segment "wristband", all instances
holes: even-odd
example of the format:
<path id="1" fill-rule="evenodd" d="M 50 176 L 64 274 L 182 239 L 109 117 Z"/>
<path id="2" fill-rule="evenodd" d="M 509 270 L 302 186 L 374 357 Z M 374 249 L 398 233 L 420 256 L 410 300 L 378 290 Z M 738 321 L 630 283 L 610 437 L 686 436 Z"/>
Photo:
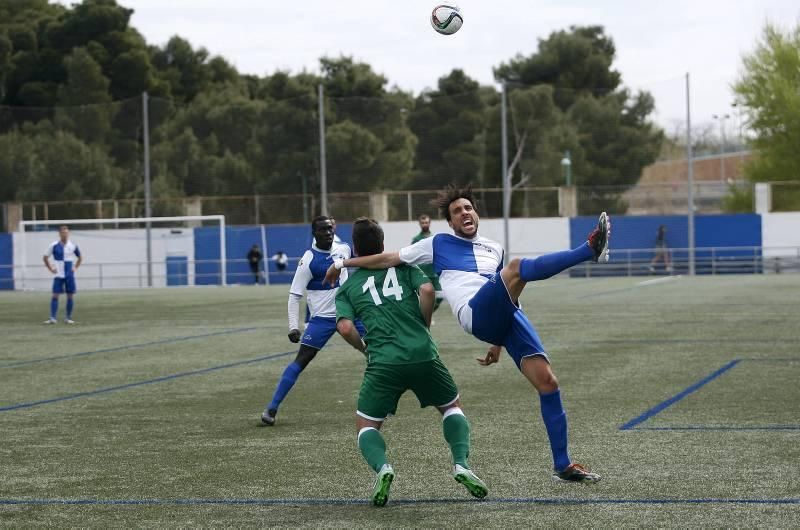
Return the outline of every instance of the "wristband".
<path id="1" fill-rule="evenodd" d="M 335 269 L 337 270 L 341 270 L 344 266 L 344 260 L 342 259 L 334 259 L 333 264 Z"/>

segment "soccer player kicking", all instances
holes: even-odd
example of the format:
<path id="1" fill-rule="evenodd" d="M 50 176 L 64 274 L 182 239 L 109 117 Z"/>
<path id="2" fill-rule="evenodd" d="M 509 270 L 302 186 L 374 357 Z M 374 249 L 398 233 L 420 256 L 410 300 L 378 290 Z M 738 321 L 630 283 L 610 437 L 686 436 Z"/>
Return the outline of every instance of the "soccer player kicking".
<path id="1" fill-rule="evenodd" d="M 395 413 L 399 399 L 406 390 L 412 390 L 423 407 L 434 406 L 442 413 L 444 437 L 451 449 L 453 464 L 453 477 L 475 497 L 482 498 L 488 494 L 487 485 L 469 469 L 470 426 L 460 406 L 458 390 L 449 372 L 440 359 L 429 330 L 436 293 L 428 277 L 417 267 L 399 263 L 385 270 L 358 269 L 340 288 L 336 297 L 337 327 L 342 336 L 355 348 L 366 354 L 368 360 L 359 394 L 356 418 L 359 448 L 366 461 L 377 474 L 372 499 L 374 506 L 386 505 L 394 475 L 393 467 L 387 463 L 385 442 L 379 431 L 387 416 Z M 373 219 L 358 218 L 353 225 L 354 250 L 360 257 L 383 253 L 383 230 Z M 366 344 L 359 335 L 353 323 L 357 318 L 361 318 L 367 327 Z"/>
<path id="2" fill-rule="evenodd" d="M 536 389 L 540 397 L 541 413 L 548 436 L 554 462 L 553 480 L 560 482 L 598 482 L 601 476 L 571 461 L 568 452 L 566 414 L 562 404 L 558 383 L 538 334 L 519 304 L 519 297 L 528 281 L 543 280 L 585 261 L 607 261 L 610 222 L 605 213 L 601 214 L 597 228 L 589 235 L 587 242 L 572 250 L 557 252 L 530 259 L 513 259 L 504 267 L 502 245 L 478 235 L 479 218 L 471 189 L 450 186 L 439 193 L 436 203 L 454 234 L 438 234 L 395 252 L 335 261 L 326 276 L 326 281 L 335 281 L 342 266 L 380 269 L 405 264 L 432 263 L 439 274 L 443 293 L 463 330 L 492 345 L 480 363 L 483 367 L 497 362 L 503 345 L 522 373 Z"/>
<path id="3" fill-rule="evenodd" d="M 296 382 L 300 374 L 308 365 L 336 331 L 336 318 L 335 300 L 338 284 L 324 285 L 322 281 L 329 266 L 333 263 L 333 259 L 344 259 L 350 257 L 350 248 L 344 243 L 335 243 L 335 226 L 333 220 L 326 216 L 319 216 L 312 221 L 311 225 L 314 242 L 312 248 L 306 251 L 298 265 L 290 288 L 288 301 L 289 341 L 301 344 L 295 360 L 286 367 L 278 384 L 271 401 L 266 407 L 261 417 L 263 423 L 270 426 L 274 425 L 279 407 Z M 310 317 L 301 339 L 298 320 L 299 303 L 305 293 Z"/>
<path id="4" fill-rule="evenodd" d="M 43 261 L 48 270 L 55 275 L 53 282 L 50 309 L 50 317 L 43 324 L 56 324 L 60 294 L 66 292 L 67 297 L 65 324 L 76 324 L 72 319 L 74 304 L 74 295 L 76 291 L 75 273 L 82 263 L 82 258 L 80 250 L 69 238 L 69 227 L 63 224 L 59 229 L 59 239 L 50 245 L 43 257 Z M 49 263 L 52 257 L 54 264 Z"/>

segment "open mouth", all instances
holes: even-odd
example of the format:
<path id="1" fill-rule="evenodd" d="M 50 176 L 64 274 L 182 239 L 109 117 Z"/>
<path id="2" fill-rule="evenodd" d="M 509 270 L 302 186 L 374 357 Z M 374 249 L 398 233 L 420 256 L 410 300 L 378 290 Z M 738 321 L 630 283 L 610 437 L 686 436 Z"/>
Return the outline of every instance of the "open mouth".
<path id="1" fill-rule="evenodd" d="M 462 227 L 465 228 L 469 228 L 474 226 L 474 224 L 471 218 L 467 218 L 467 219 L 462 220 Z"/>

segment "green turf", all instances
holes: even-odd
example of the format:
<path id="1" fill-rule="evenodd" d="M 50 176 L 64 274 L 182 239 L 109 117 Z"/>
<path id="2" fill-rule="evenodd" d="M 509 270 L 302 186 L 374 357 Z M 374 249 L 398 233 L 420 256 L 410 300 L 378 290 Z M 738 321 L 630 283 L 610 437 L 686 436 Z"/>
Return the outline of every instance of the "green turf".
<path id="1" fill-rule="evenodd" d="M 420 408 L 408 394 L 384 429 L 389 458 L 397 473 L 388 506 L 340 505 L 332 502 L 369 499 L 373 475 L 356 448 L 353 413 L 364 360 L 337 336 L 304 373 L 281 409 L 276 427 L 260 427 L 259 416 L 294 348 L 286 338 L 286 287 L 79 293 L 76 305 L 77 327 L 41 326 L 49 307 L 47 293 L 2 293 L 0 297 L 0 408 L 90 392 L 285 353 L 282 357 L 71 399 L 0 412 L 0 526 L 331 526 L 618 527 L 622 526 L 793 527 L 800 521 L 800 376 L 798 275 L 697 278 L 641 286 L 638 279 L 554 280 L 528 285 L 522 301 L 550 353 L 569 415 L 571 455 L 604 477 L 596 486 L 564 486 L 550 482 L 551 455 L 533 390 L 505 355 L 499 365 L 482 369 L 475 360 L 485 347 L 460 331 L 446 305 L 435 315 L 434 337 L 459 386 L 473 432 L 471 463 L 490 488 L 488 502 L 474 501 L 450 475 L 449 455 L 436 411 Z M 735 360 L 742 359 L 736 366 L 630 431 L 619 427 Z M 149 501 L 151 505 L 9 505 L 8 500 Z M 105 349 L 110 351 L 26 364 L 33 360 Z M 296 499 L 287 505 L 263 504 L 282 499 Z M 179 504 L 189 499 L 207 499 L 202 504 Z M 241 504 L 212 504 L 235 498 Z"/>

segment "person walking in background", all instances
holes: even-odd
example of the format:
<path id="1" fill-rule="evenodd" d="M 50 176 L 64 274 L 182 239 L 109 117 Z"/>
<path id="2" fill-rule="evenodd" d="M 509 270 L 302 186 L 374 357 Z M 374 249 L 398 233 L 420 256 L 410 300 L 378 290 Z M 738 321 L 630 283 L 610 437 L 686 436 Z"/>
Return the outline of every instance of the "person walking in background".
<path id="1" fill-rule="evenodd" d="M 669 249 L 666 240 L 666 225 L 660 225 L 657 231 L 657 235 L 655 243 L 654 256 L 650 263 L 649 269 L 651 273 L 656 271 L 655 265 L 660 262 L 662 262 L 667 273 L 672 272 Z"/>
<path id="2" fill-rule="evenodd" d="M 254 277 L 254 284 L 260 284 L 260 266 L 263 256 L 261 251 L 258 245 L 254 244 L 249 251 L 247 255 L 247 258 L 250 269 Z"/>

